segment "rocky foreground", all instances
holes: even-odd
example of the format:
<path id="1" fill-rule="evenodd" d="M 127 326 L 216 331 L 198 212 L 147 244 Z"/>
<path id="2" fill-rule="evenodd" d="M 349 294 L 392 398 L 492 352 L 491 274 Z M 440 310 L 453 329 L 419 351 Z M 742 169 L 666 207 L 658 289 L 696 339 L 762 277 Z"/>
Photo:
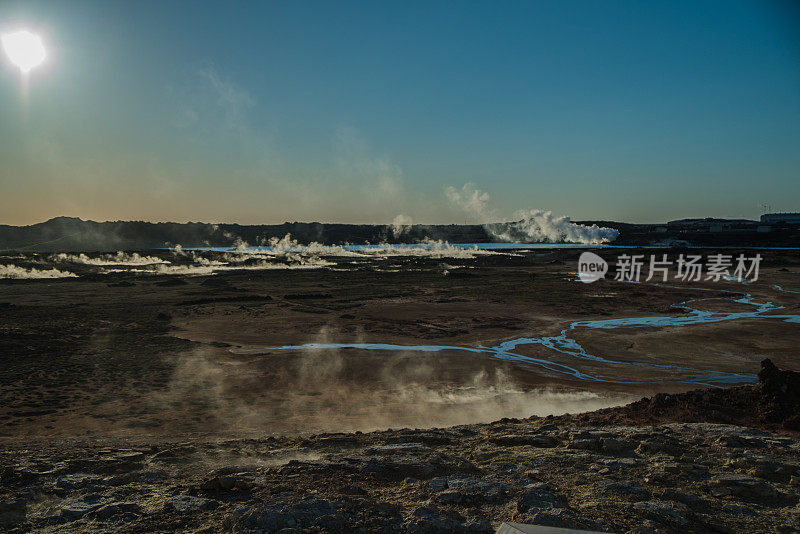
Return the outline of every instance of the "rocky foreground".
<path id="1" fill-rule="evenodd" d="M 2 445 L 0 497 L 0 531 L 219 532 L 492 532 L 503 520 L 614 532 L 800 532 L 800 440 L 793 429 L 800 404 L 800 373 L 781 372 L 765 360 L 758 385 L 719 392 L 694 392 L 645 400 L 623 408 L 586 415 L 510 420 L 442 429 L 318 435 L 309 437 L 218 440 L 205 436 L 173 441 L 126 440 L 11 442 Z M 714 422 L 740 413 L 746 414 L 749 427 Z M 743 397 L 752 409 L 737 405 Z"/>

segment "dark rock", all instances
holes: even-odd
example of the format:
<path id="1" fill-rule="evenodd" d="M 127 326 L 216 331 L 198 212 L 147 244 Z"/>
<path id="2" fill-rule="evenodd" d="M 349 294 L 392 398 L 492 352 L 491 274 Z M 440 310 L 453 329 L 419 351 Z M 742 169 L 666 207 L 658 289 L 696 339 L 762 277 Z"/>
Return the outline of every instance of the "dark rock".
<path id="1" fill-rule="evenodd" d="M 106 499 L 96 498 L 85 498 L 87 499 L 72 502 L 62 505 L 60 509 L 60 516 L 69 521 L 70 521 L 82 518 L 83 516 L 100 508 L 105 504 Z"/>
<path id="2" fill-rule="evenodd" d="M 762 400 L 764 416 L 767 421 L 782 423 L 785 428 L 792 430 L 800 430 L 800 372 L 779 369 L 768 359 L 761 361 L 761 369 L 758 375 L 760 388 L 764 399 Z"/>
<path id="3" fill-rule="evenodd" d="M 141 506 L 134 502 L 113 502 L 104 505 L 90 513 L 91 516 L 98 519 L 105 520 L 113 517 L 122 516 L 133 516 L 141 514 Z"/>
<path id="4" fill-rule="evenodd" d="M 529 446 L 541 448 L 551 448 L 557 446 L 558 442 L 555 438 L 545 435 L 525 435 L 508 434 L 504 435 L 496 435 L 490 437 L 486 440 L 497 445 L 510 446 Z"/>
<path id="5" fill-rule="evenodd" d="M 683 448 L 682 444 L 675 438 L 668 436 L 657 435 L 642 441 L 635 451 L 641 454 L 654 454 L 661 453 L 674 454 L 681 451 Z"/>
<path id="6" fill-rule="evenodd" d="M 448 487 L 447 482 L 447 477 L 438 477 L 428 481 L 428 485 L 432 490 L 437 491 L 442 491 Z"/>
<path id="7" fill-rule="evenodd" d="M 730 496 L 734 496 L 742 499 L 762 502 L 766 499 L 773 500 L 779 500 L 786 496 L 770 484 L 758 479 L 744 475 L 738 475 L 732 474 L 714 477 L 708 483 L 709 492 L 712 496 L 720 498 Z"/>
<path id="8" fill-rule="evenodd" d="M 598 530 L 602 528 L 598 523 L 590 519 L 583 517 L 571 509 L 562 507 L 541 510 L 536 508 L 530 509 L 528 513 L 520 518 L 520 522 L 538 525 L 559 528 Z"/>
<path id="9" fill-rule="evenodd" d="M 219 505 L 216 501 L 209 499 L 187 495 L 179 495 L 177 496 L 168 498 L 164 504 L 164 509 L 181 513 L 195 512 L 201 510 L 210 510 L 215 508 Z"/>
<path id="10" fill-rule="evenodd" d="M 613 438 L 602 438 L 600 441 L 600 447 L 603 453 L 618 454 L 622 452 L 628 451 L 634 448 L 630 442 Z"/>
<path id="11" fill-rule="evenodd" d="M 102 483 L 103 479 L 101 476 L 81 473 L 74 473 L 72 474 L 62 475 L 57 480 L 57 486 L 66 489 L 71 489 L 84 488 L 88 486 L 93 486 Z"/>
<path id="12" fill-rule="evenodd" d="M 562 507 L 566 507 L 566 500 L 563 496 L 551 491 L 547 484 L 543 483 L 532 483 L 525 486 L 525 491 L 517 501 L 517 512 L 522 513 L 526 513 L 532 508 L 540 509 L 545 508 Z"/>
<path id="13" fill-rule="evenodd" d="M 644 513 L 648 518 L 657 522 L 680 526 L 685 526 L 689 524 L 686 516 L 692 514 L 685 504 L 662 501 L 642 501 L 634 504 L 633 507 L 636 511 Z"/>
<path id="14" fill-rule="evenodd" d="M 649 495 L 647 491 L 635 482 L 625 481 L 617 481 L 603 480 L 597 486 L 598 490 L 601 495 L 611 494 L 629 496 L 636 496 L 640 497 Z"/>
<path id="15" fill-rule="evenodd" d="M 416 534 L 430 534 L 459 532 L 474 533 L 487 533 L 494 532 L 490 524 L 486 521 L 476 522 L 465 520 L 465 518 L 456 512 L 446 512 L 440 509 L 426 506 L 422 506 L 415 509 L 407 520 L 403 525 L 403 531 Z"/>
<path id="16" fill-rule="evenodd" d="M 257 506 L 243 506 L 234 511 L 232 523 L 234 531 L 258 530 L 274 532 L 284 528 L 291 528 L 301 525 L 308 527 L 321 523 L 329 522 L 330 516 L 336 513 L 336 509 L 332 503 L 327 500 L 307 497 L 298 501 L 290 502 L 275 502 Z"/>
<path id="17" fill-rule="evenodd" d="M 244 490 L 248 488 L 248 484 L 244 481 L 230 475 L 219 475 L 221 476 L 216 476 L 202 483 L 200 488 L 205 491 L 231 491 L 235 489 L 240 490 Z"/>
<path id="18" fill-rule="evenodd" d="M 4 500 L 0 501 L 0 527 L 10 527 L 26 520 L 27 508 L 27 500 L 20 498 L 16 498 L 14 499 Z"/>
<path id="19" fill-rule="evenodd" d="M 572 436 L 568 444 L 568 448 L 573 449 L 593 451 L 601 451 L 601 443 L 600 439 L 588 437 L 590 438 Z"/>

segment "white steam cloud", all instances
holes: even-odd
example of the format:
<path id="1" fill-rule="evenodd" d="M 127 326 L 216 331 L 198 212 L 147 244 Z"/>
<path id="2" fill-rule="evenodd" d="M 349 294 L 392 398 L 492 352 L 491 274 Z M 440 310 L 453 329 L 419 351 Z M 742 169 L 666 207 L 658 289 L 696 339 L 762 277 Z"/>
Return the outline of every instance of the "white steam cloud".
<path id="1" fill-rule="evenodd" d="M 447 242 L 439 240 L 433 240 L 426 238 L 414 247 L 391 245 L 393 244 L 383 244 L 364 251 L 364 255 L 376 257 L 421 257 L 444 258 L 469 259 L 481 255 L 491 255 L 502 254 L 495 251 L 478 249 L 476 245 L 470 248 L 457 247 Z"/>
<path id="2" fill-rule="evenodd" d="M 590 226 L 573 223 L 568 216 L 556 216 L 550 211 L 533 209 L 529 210 L 521 210 L 515 213 L 516 221 L 491 222 L 499 218 L 490 205 L 490 195 L 476 188 L 474 183 L 466 183 L 459 189 L 449 185 L 445 190 L 445 194 L 451 202 L 476 218 L 493 237 L 503 241 L 516 242 L 534 242 L 598 244 L 613 241 L 619 234 L 619 230 L 594 225 Z"/>
<path id="3" fill-rule="evenodd" d="M 517 221 L 504 223 L 487 224 L 486 228 L 496 237 L 504 241 L 516 242 L 521 241 L 548 242 L 554 243 L 559 242 L 594 244 L 613 241 L 619 234 L 618 230 L 599 226 L 595 224 L 590 226 L 572 223 L 568 216 L 554 216 L 551 211 L 535 210 L 525 210 L 516 213 Z"/>
<path id="4" fill-rule="evenodd" d="M 101 272 L 105 274 L 128 272 L 140 274 L 165 275 L 176 275 L 195 276 L 212 275 L 219 272 L 273 270 L 314 269 L 318 269 L 331 266 L 336 264 L 317 258 L 303 258 L 294 263 L 287 263 L 263 261 L 247 264 L 231 265 L 227 263 L 207 259 L 197 256 L 198 262 L 194 264 L 184 265 L 167 265 L 161 264 L 139 269 L 106 269 Z"/>
<path id="5" fill-rule="evenodd" d="M 140 275 L 175 275 L 196 276 L 211 275 L 222 272 L 243 271 L 342 268 L 341 258 L 351 259 L 353 264 L 365 261 L 404 257 L 466 259 L 487 255 L 507 255 L 511 253 L 452 245 L 446 241 L 427 239 L 412 245 L 400 245 L 384 243 L 377 245 L 325 245 L 315 242 L 305 245 L 292 238 L 290 233 L 281 238 L 274 237 L 261 239 L 259 246 L 252 247 L 239 237 L 235 238 L 234 245 L 229 251 L 209 251 L 186 249 L 179 244 L 169 245 L 169 260 L 155 255 L 151 256 L 122 252 L 97 255 L 59 253 L 49 255 L 46 259 L 55 264 L 69 263 L 89 267 L 99 267 L 98 274 L 130 273 Z M 55 277 L 77 276 L 71 273 L 54 268 L 48 271 L 14 268 L 14 278 Z M 395 218 L 393 232 L 404 232 L 411 226 L 411 218 L 404 215 Z M 12 266 L 8 266 L 8 273 L 2 277 L 11 278 Z M 344 269 L 352 268 L 345 264 Z"/>
<path id="6" fill-rule="evenodd" d="M 393 236 L 396 238 L 400 236 L 411 228 L 413 221 L 411 217 L 403 214 L 398 214 L 393 220 L 391 225 Z"/>
<path id="7" fill-rule="evenodd" d="M 0 278 L 21 279 L 49 279 L 62 278 L 77 277 L 77 275 L 71 272 L 58 270 L 54 268 L 47 270 L 42 270 L 34 268 L 25 269 L 12 264 L 7 265 L 0 265 Z"/>
<path id="8" fill-rule="evenodd" d="M 479 218 L 481 222 L 487 222 L 486 219 L 492 215 L 489 209 L 490 194 L 478 190 L 472 182 L 467 182 L 459 190 L 452 186 L 445 187 L 445 193 L 450 202 L 456 205 L 468 213 Z"/>
<path id="9" fill-rule="evenodd" d="M 323 245 L 314 241 L 308 245 L 302 245 L 289 234 L 280 239 L 274 237 L 264 241 L 263 248 L 250 248 L 243 242 L 234 249 L 234 253 L 225 255 L 225 259 L 231 263 L 256 258 L 280 257 L 290 261 L 305 261 L 309 258 L 324 256 L 335 257 L 366 258 L 407 257 L 460 258 L 472 258 L 478 255 L 491 255 L 500 253 L 488 250 L 481 250 L 476 247 L 468 248 L 454 246 L 444 241 L 427 238 L 413 246 L 389 244 L 385 243 L 372 246 L 365 246 L 357 250 L 349 250 L 340 245 Z"/>
<path id="10" fill-rule="evenodd" d="M 493 421 L 502 418 L 582 412 L 622 404 L 631 400 L 622 396 L 605 397 L 589 392 L 524 387 L 515 379 L 512 369 L 484 366 L 479 363 L 473 368 L 453 372 L 439 357 L 420 357 L 399 353 L 372 359 L 366 364 L 346 351 L 301 351 L 290 354 L 272 354 L 266 358 L 238 358 L 234 355 L 204 348 L 180 355 L 170 386 L 151 399 L 159 405 L 168 405 L 178 413 L 192 406 L 202 406 L 206 416 L 214 418 L 220 430 L 260 431 L 291 433 L 365 431 L 402 427 L 425 428 Z M 323 340 L 334 334 L 324 327 L 315 338 Z"/>
<path id="11" fill-rule="evenodd" d="M 82 253 L 77 255 L 62 253 L 55 254 L 50 256 L 51 261 L 58 262 L 63 262 L 76 263 L 88 265 L 107 266 L 141 265 L 166 264 L 171 262 L 152 256 L 142 256 L 137 253 L 130 254 L 120 251 L 115 254 L 108 254 L 94 258 L 88 256 Z"/>

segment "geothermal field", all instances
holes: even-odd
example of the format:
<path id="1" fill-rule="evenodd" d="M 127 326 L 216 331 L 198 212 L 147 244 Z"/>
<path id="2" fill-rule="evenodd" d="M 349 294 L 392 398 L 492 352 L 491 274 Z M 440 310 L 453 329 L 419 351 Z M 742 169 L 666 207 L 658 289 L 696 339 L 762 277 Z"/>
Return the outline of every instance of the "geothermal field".
<path id="1" fill-rule="evenodd" d="M 217 534 L 800 534 L 800 1 L 376 1 L 0 0 L 0 533 Z"/>
<path id="2" fill-rule="evenodd" d="M 287 237 L 262 247 L 178 247 L 117 253 L 14 253 L 1 257 L 0 303 L 3 366 L 0 409 L 3 527 L 13 530 L 93 529 L 136 532 L 198 530 L 339 532 L 344 531 L 489 532 L 505 520 L 616 532 L 686 528 L 693 531 L 770 531 L 774 527 L 798 528 L 800 424 L 796 418 L 799 370 L 800 261 L 795 250 L 763 249 L 758 279 L 615 281 L 619 257 L 651 250 L 590 247 L 610 263 L 605 279 L 582 284 L 577 261 L 587 246 L 422 244 L 361 246 L 301 245 Z M 692 250 L 659 248 L 656 253 L 676 257 Z M 724 254 L 754 253 L 723 248 Z"/>

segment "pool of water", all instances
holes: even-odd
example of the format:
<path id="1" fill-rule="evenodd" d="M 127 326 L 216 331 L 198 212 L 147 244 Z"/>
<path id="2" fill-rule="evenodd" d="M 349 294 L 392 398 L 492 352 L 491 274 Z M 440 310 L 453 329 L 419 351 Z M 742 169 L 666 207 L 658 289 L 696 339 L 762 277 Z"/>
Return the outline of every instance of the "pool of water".
<path id="1" fill-rule="evenodd" d="M 758 303 L 749 295 L 742 296 L 732 295 L 729 300 L 736 303 L 752 306 L 752 310 L 736 312 L 718 312 L 699 309 L 692 306 L 703 299 L 692 299 L 672 306 L 682 314 L 656 316 L 577 321 L 571 323 L 556 336 L 522 337 L 509 340 L 493 346 L 468 346 L 427 344 L 419 345 L 406 345 L 379 343 L 316 343 L 236 350 L 237 353 L 257 353 L 269 350 L 288 351 L 346 349 L 415 352 L 459 351 L 485 355 L 501 360 L 510 361 L 526 366 L 539 367 L 555 373 L 586 381 L 627 384 L 654 383 L 689 383 L 701 385 L 718 386 L 757 382 L 757 375 L 750 373 L 738 373 L 699 369 L 693 367 L 645 362 L 628 362 L 618 361 L 591 354 L 574 339 L 573 332 L 584 329 L 651 328 L 680 327 L 745 319 L 774 320 L 800 324 L 800 315 L 774 313 L 784 307 L 767 302 Z M 622 380 L 591 374 L 580 369 L 580 360 L 622 367 L 631 366 L 671 372 L 674 378 L 657 380 Z M 541 358 L 520 354 L 517 348 L 528 345 L 538 345 L 569 358 L 573 363 L 569 365 Z M 784 292 L 794 292 L 775 287 Z"/>
<path id="2" fill-rule="evenodd" d="M 444 246 L 467 250 L 526 250 L 577 249 L 629 249 L 633 248 L 648 249 L 666 249 L 673 248 L 669 245 L 643 245 L 639 246 L 625 245 L 562 243 L 513 243 L 504 242 L 500 243 L 427 243 L 403 244 L 354 244 L 332 245 L 322 246 L 322 255 L 325 248 L 339 247 L 350 252 L 379 252 L 386 249 L 397 250 L 412 249 L 435 250 Z M 230 247 L 184 247 L 183 250 L 250 253 L 269 252 L 275 252 L 277 247 L 265 246 L 251 246 L 242 248 Z M 755 247 L 733 246 L 697 246 L 689 245 L 684 248 L 700 249 L 771 250 L 800 250 L 800 247 Z M 291 252 L 303 252 L 309 250 L 307 246 L 299 245 L 286 248 L 281 248 L 280 251 Z"/>

